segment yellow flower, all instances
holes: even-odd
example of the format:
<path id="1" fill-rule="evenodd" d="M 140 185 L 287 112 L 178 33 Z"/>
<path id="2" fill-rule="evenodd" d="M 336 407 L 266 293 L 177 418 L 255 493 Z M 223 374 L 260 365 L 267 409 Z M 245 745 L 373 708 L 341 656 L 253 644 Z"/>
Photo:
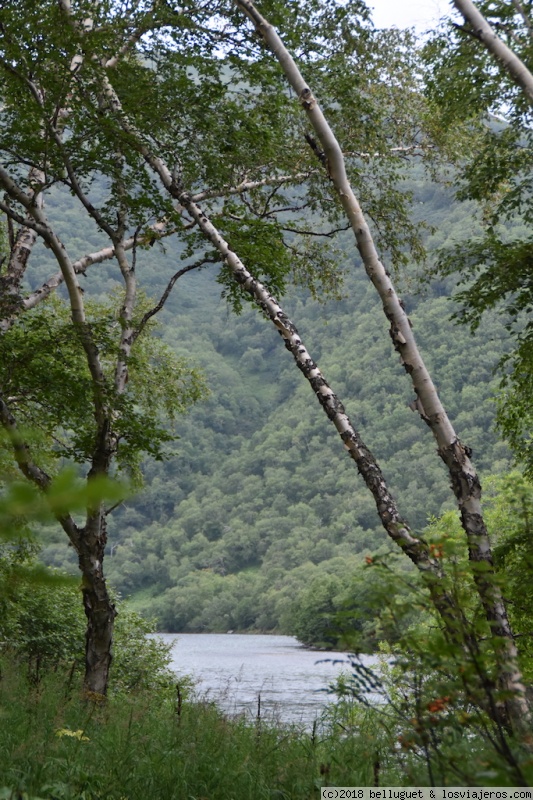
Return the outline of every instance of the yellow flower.
<path id="1" fill-rule="evenodd" d="M 56 736 L 60 738 L 67 737 L 74 738 L 80 741 L 91 741 L 88 737 L 84 736 L 83 730 L 72 731 L 72 730 L 66 728 L 60 729 L 56 731 Z"/>

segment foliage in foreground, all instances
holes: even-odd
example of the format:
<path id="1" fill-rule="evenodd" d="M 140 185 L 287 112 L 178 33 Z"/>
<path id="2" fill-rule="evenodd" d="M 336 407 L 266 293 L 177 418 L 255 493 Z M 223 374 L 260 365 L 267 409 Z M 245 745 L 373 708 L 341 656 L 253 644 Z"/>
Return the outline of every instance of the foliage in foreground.
<path id="1" fill-rule="evenodd" d="M 533 455 L 531 397 L 533 378 L 533 342 L 531 262 L 532 254 L 531 223 L 532 219 L 531 184 L 532 149 L 531 100 L 503 63 L 496 62 L 490 50 L 471 28 L 465 17 L 465 24 L 446 24 L 437 29 L 424 49 L 427 70 L 425 83 L 427 95 L 435 105 L 433 118 L 439 133 L 456 152 L 450 155 L 458 168 L 455 178 L 456 198 L 477 203 L 480 212 L 467 235 L 441 248 L 437 269 L 441 275 L 458 275 L 460 290 L 456 295 L 462 307 L 457 316 L 475 331 L 488 310 L 497 310 L 509 331 L 512 345 L 509 355 L 502 359 L 503 379 L 498 401 L 498 427 L 528 475 L 533 475 Z M 477 3 L 479 10 L 492 25 L 495 33 L 525 65 L 530 64 L 532 39 L 531 8 L 518 3 Z"/>
<path id="2" fill-rule="evenodd" d="M 68 669 L 71 681 L 78 679 L 84 660 L 84 644 L 86 640 L 86 618 L 81 601 L 80 581 L 59 570 L 47 570 L 37 559 L 41 546 L 30 530 L 29 522 L 49 519 L 51 509 L 60 515 L 66 509 L 82 507 L 104 499 L 112 501 L 123 496 L 125 487 L 107 479 L 84 482 L 78 480 L 72 470 L 64 470 L 51 484 L 45 500 L 33 486 L 22 483 L 13 483 L 5 489 L 0 500 L 0 655 L 7 653 L 14 659 L 32 684 L 37 685 L 48 670 Z M 159 641 L 147 636 L 155 630 L 153 621 L 144 619 L 121 603 L 120 598 L 113 598 L 118 617 L 114 640 L 114 661 L 112 690 L 116 692 L 137 688 L 148 689 L 168 685 L 173 677 L 167 668 L 170 660 L 168 648 Z"/>
<path id="3" fill-rule="evenodd" d="M 492 702 L 499 702 L 504 698 L 495 689 L 486 653 L 470 654 L 462 659 L 434 631 L 421 631 L 404 639 L 402 645 L 384 653 L 379 669 L 369 669 L 353 657 L 351 675 L 340 680 L 337 688 L 342 700 L 333 709 L 333 720 L 343 727 L 346 738 L 360 739 L 365 734 L 375 767 L 372 779 L 385 787 L 395 770 L 403 786 L 530 786 L 533 776 L 531 756 L 527 746 L 513 738 L 505 728 L 491 720 L 487 710 Z"/>
<path id="4" fill-rule="evenodd" d="M 423 786 L 434 781 L 444 785 L 457 785 L 459 764 L 464 785 L 516 785 L 515 779 L 481 732 L 442 711 L 420 707 L 421 693 L 412 694 L 412 708 L 401 702 L 405 681 L 398 682 L 397 698 L 387 707 L 369 707 L 347 700 L 332 709 L 312 732 L 226 718 L 211 704 L 186 701 L 178 704 L 170 690 L 131 692 L 113 696 L 104 706 L 86 704 L 69 688 L 66 673 L 49 673 L 36 689 L 4 659 L 0 682 L 0 798 L 24 797 L 48 800 L 144 800 L 148 797 L 185 798 L 291 799 L 320 797 L 320 786 L 368 785 Z M 423 744 L 429 738 L 440 743 L 438 768 L 431 775 Z M 390 685 L 399 678 L 397 673 L 390 676 Z"/>
<path id="5" fill-rule="evenodd" d="M 0 728 L 0 771 L 5 786 L 42 798 L 126 798 L 167 797 L 252 798 L 313 796 L 326 779 L 323 765 L 332 758 L 332 742 L 293 731 L 253 727 L 243 720 L 227 721 L 212 705 L 184 704 L 178 712 L 170 696 L 163 693 L 138 693 L 112 698 L 105 707 L 86 707 L 66 691 L 61 676 L 49 676 L 38 691 L 32 690 L 10 670 L 5 669 L 0 684 L 0 706 L 3 718 Z M 342 758 L 335 767 L 336 776 L 344 779 L 351 766 L 354 779 L 365 780 L 364 767 L 354 751 L 350 759 Z"/>
<path id="6" fill-rule="evenodd" d="M 28 559 L 21 559 L 0 550 L 0 653 L 9 654 L 32 685 L 37 686 L 49 671 L 68 671 L 70 684 L 76 685 L 80 678 L 84 660 L 84 645 L 86 621 L 80 601 L 79 582 L 57 572 L 38 573 L 40 580 L 35 579 L 37 567 Z M 109 691 L 116 693 L 138 689 L 158 689 L 172 684 L 173 677 L 167 668 L 170 660 L 168 647 L 159 640 L 147 636 L 154 631 L 154 624 L 129 609 L 117 599 L 118 615 L 114 639 L 113 668 Z"/>
<path id="7" fill-rule="evenodd" d="M 309 577 L 306 589 L 294 595 L 290 610 L 290 632 L 306 645 L 328 649 L 343 649 L 369 653 L 376 652 L 379 642 L 396 643 L 407 631 L 427 624 L 427 609 L 431 604 L 427 594 L 421 599 L 417 597 L 423 583 L 394 550 L 383 547 L 353 564 L 349 562 L 349 571 Z M 508 604 L 508 612 L 516 638 L 521 666 L 526 680 L 530 681 L 533 674 L 532 659 L 533 650 L 531 624 L 533 609 L 533 593 L 530 588 L 533 564 L 530 545 L 533 514 L 533 484 L 516 469 L 508 474 L 488 476 L 484 480 L 485 516 L 493 547 L 497 584 L 501 586 Z M 457 511 L 448 511 L 440 517 L 433 519 L 424 531 L 424 537 L 430 544 L 431 552 L 442 562 L 448 591 L 461 608 L 464 619 L 477 626 L 474 637 L 487 635 L 482 610 L 476 601 L 464 534 Z"/>
<path id="8" fill-rule="evenodd" d="M 455 623 L 455 637 L 444 629 L 430 602 L 431 579 L 425 581 L 418 573 L 400 573 L 387 558 L 367 559 L 375 583 L 374 602 L 380 598 L 380 605 L 375 607 L 384 656 L 380 670 L 371 671 L 352 656 L 352 675 L 343 678 L 338 688 L 349 702 L 340 713 L 345 715 L 345 729 L 358 730 L 364 717 L 388 743 L 394 730 L 398 748 L 404 753 L 406 771 L 425 768 L 429 785 L 445 785 L 455 774 L 455 785 L 532 785 L 531 726 L 525 724 L 522 739 L 511 737 L 506 717 L 510 694 L 502 689 L 496 666 L 498 642 L 489 637 L 487 623 L 474 586 L 459 519 L 450 511 L 427 527 L 425 535 L 432 553 L 442 562 L 441 587 L 462 611 Z M 533 487 L 518 471 L 486 481 L 486 518 L 493 537 L 496 572 L 493 580 L 502 587 L 515 633 L 521 671 L 529 685 L 533 674 L 531 639 L 531 591 L 530 519 L 533 501 Z M 354 648 L 361 650 L 365 640 L 364 631 L 350 631 Z M 351 728 L 346 713 L 355 698 L 359 705 L 353 705 Z M 336 614 L 339 627 L 351 616 Z M 371 595 L 365 599 L 372 605 Z"/>
<path id="9" fill-rule="evenodd" d="M 437 619 L 430 613 L 426 587 L 414 576 L 392 570 L 386 560 L 369 556 L 361 592 L 338 623 L 351 619 L 354 647 L 366 639 L 389 639 L 380 673 L 370 673 L 353 658 L 351 672 L 342 679 L 340 703 L 331 706 L 312 732 L 225 718 L 213 705 L 189 701 L 185 685 L 176 690 L 163 647 L 146 636 L 147 625 L 134 614 L 120 613 L 118 620 L 110 698 L 105 705 L 84 702 L 78 694 L 79 678 L 74 665 L 83 643 L 83 615 L 77 603 L 77 589 L 72 583 L 35 583 L 31 572 L 16 571 L 20 564 L 31 564 L 31 550 L 6 546 L 0 565 L 1 632 L 4 645 L 0 668 L 0 799 L 20 797 L 48 800 L 134 800 L 148 796 L 176 798 L 318 798 L 321 785 L 419 785 L 527 785 L 532 781 L 531 755 L 489 716 L 490 704 L 505 700 L 496 684 L 492 648 L 471 584 L 455 513 L 436 521 L 426 533 L 433 549 L 446 554 L 448 589 L 460 599 L 472 647 L 468 653 L 444 639 Z M 520 587 L 528 584 L 527 536 L 532 489 L 517 472 L 490 484 L 490 516 L 500 535 L 496 549 L 499 562 L 512 568 L 513 580 L 505 582 L 505 590 L 518 600 Z M 369 613 L 376 613 L 369 582 L 382 588 L 379 625 L 359 628 L 352 608 L 361 601 Z M 512 603 L 517 629 L 522 632 L 530 615 L 529 598 L 522 590 L 521 603 Z M 527 636 L 519 638 L 524 675 L 531 675 L 531 659 Z M 313 614 L 300 616 L 300 625 L 320 617 L 315 607 Z M 368 692 L 380 695 L 369 700 Z"/>

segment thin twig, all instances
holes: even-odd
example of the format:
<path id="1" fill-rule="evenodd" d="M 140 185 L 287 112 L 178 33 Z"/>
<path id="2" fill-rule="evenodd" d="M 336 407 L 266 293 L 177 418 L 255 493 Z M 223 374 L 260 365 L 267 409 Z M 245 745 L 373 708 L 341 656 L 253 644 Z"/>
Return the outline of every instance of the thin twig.
<path id="1" fill-rule="evenodd" d="M 309 236 L 326 237 L 331 238 L 338 233 L 351 229 L 349 223 L 348 225 L 331 230 L 327 232 L 321 232 L 313 231 L 282 226 L 282 230 L 293 233 Z"/>
<path id="2" fill-rule="evenodd" d="M 183 268 L 174 274 L 168 283 L 166 288 L 158 303 L 149 311 L 144 315 L 133 335 L 133 341 L 135 341 L 148 323 L 149 319 L 161 311 L 169 296 L 177 280 L 185 274 L 201 267 L 207 263 L 216 263 L 220 258 L 204 256 L 194 263 Z"/>

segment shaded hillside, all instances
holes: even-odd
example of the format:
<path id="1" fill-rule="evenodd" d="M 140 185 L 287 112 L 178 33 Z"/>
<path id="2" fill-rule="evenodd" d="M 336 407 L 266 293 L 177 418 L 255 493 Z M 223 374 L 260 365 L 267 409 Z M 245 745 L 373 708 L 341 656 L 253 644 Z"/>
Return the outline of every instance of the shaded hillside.
<path id="1" fill-rule="evenodd" d="M 157 613 L 163 627 L 170 630 L 219 630 L 251 627 L 288 630 L 299 592 L 333 574 L 345 587 L 361 563 L 361 554 L 388 546 L 370 497 L 336 434 L 270 323 L 250 306 L 237 318 L 221 298 L 214 269 L 183 276 L 162 316 L 160 333 L 176 352 L 204 368 L 211 390 L 211 397 L 178 422 L 179 437 L 167 462 L 144 464 L 145 488 L 115 512 L 110 522 L 107 572 L 112 583 L 146 613 Z M 453 506 L 447 476 L 436 455 L 432 436 L 408 406 L 414 396 L 395 354 L 375 294 L 359 264 L 350 255 L 343 299 L 317 303 L 304 290 L 294 290 L 283 302 L 310 350 L 381 464 L 402 511 L 416 530 L 423 529 L 429 518 Z M 491 372 L 504 351 L 506 335 L 502 323 L 488 320 L 475 338 L 449 321 L 448 286 L 439 282 L 418 299 L 403 293 L 424 353 L 446 406 L 464 441 L 473 448 L 477 468 L 488 473 L 507 467 L 508 452 L 491 430 L 495 381 Z M 430 240 L 439 243 L 468 223 L 464 208 L 448 207 L 446 192 L 419 181 L 416 213 L 442 225 Z M 179 256 L 168 247 L 165 256 L 149 250 L 140 265 L 152 282 L 155 297 L 163 286 L 162 275 Z M 44 558 L 60 565 L 69 560 L 59 532 L 47 546 Z M 113 278 L 110 269 L 90 276 L 107 290 Z M 345 235 L 345 252 L 354 251 L 350 236 Z"/>

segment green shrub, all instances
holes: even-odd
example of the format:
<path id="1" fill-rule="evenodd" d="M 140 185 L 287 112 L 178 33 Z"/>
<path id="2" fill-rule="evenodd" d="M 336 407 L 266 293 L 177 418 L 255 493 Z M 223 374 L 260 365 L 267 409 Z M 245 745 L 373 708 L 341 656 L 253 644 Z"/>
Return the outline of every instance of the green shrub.
<path id="1" fill-rule="evenodd" d="M 16 546 L 4 545 L 0 555 L 0 652 L 9 653 L 26 671 L 31 681 L 38 683 L 47 671 L 68 670 L 73 676 L 81 672 L 84 661 L 84 647 L 86 623 L 78 580 L 56 571 L 41 569 L 35 560 L 34 550 L 23 542 Z M 157 639 L 149 638 L 149 634 L 154 632 L 155 624 L 144 619 L 117 598 L 116 602 L 118 612 L 115 625 L 114 652 L 109 691 L 122 692 L 137 689 L 153 689 L 171 685 L 174 677 L 167 668 L 170 660 L 168 647 Z"/>

